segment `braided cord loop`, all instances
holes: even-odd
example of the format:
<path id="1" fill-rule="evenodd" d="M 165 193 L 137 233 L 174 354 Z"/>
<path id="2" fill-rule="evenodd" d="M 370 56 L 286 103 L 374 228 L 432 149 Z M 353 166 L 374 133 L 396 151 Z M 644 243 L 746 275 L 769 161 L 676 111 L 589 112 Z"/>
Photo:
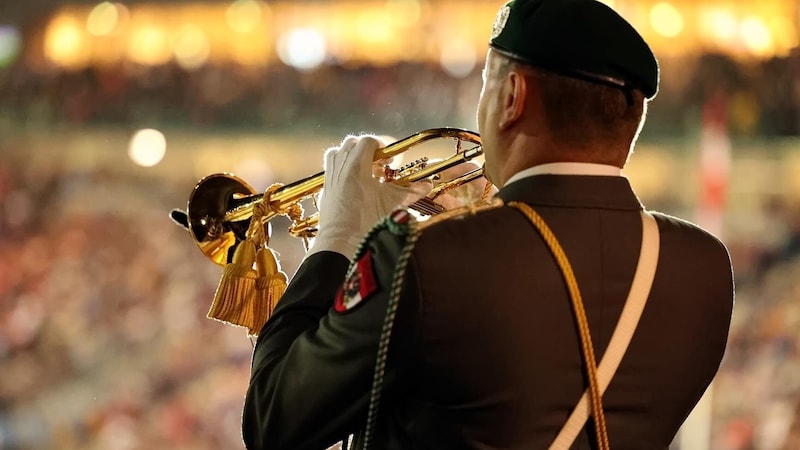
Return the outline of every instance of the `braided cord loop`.
<path id="1" fill-rule="evenodd" d="M 600 450 L 609 450 L 610 446 L 608 438 L 606 422 L 597 377 L 597 366 L 588 323 L 579 288 L 571 266 L 565 253 L 552 231 L 541 216 L 532 208 L 526 204 L 518 202 L 509 202 L 508 205 L 518 210 L 532 223 L 548 246 L 556 261 L 565 280 L 569 292 L 574 314 L 579 330 L 583 356 L 588 375 L 591 407 L 594 418 L 596 439 Z"/>
<path id="2" fill-rule="evenodd" d="M 421 233 L 417 221 L 410 216 L 408 223 L 397 223 L 389 217 L 385 217 L 383 221 L 372 229 L 362 241 L 355 255 L 362 255 L 371 239 L 379 232 L 385 229 L 396 235 L 405 235 L 405 242 L 401 250 L 389 293 L 387 308 L 380 335 L 372 386 L 370 393 L 367 420 L 361 444 L 356 448 L 367 449 L 374 434 L 385 375 L 389 347 L 394 321 L 396 317 L 404 279 L 409 261 L 416 243 Z M 354 258 L 354 264 L 358 258 Z"/>

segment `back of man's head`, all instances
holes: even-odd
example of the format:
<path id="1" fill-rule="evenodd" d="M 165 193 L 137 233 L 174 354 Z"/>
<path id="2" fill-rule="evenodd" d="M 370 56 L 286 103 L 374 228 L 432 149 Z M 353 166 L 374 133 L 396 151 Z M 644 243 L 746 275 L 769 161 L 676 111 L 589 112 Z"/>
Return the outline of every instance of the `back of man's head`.
<path id="1" fill-rule="evenodd" d="M 644 122 L 647 104 L 641 91 L 624 92 L 616 88 L 561 75 L 546 70 L 534 69 L 531 74 L 537 85 L 544 112 L 544 119 L 554 141 L 570 148 L 590 150 L 599 145 L 629 149 L 633 145 Z M 594 162 L 610 163 L 617 158 L 613 155 L 608 155 L 611 160 Z"/>
<path id="2" fill-rule="evenodd" d="M 659 79 L 658 62 L 647 44 L 635 29 L 610 7 L 594 0 L 511 0 L 499 10 L 494 24 L 490 45 L 493 50 L 509 60 L 508 67 L 525 68 L 524 73 L 536 83 L 545 115 L 546 125 L 556 143 L 576 149 L 602 146 L 627 147 L 633 144 L 641 128 L 646 110 L 646 99 L 652 99 L 657 94 Z M 609 156 L 609 163 L 620 158 Z"/>

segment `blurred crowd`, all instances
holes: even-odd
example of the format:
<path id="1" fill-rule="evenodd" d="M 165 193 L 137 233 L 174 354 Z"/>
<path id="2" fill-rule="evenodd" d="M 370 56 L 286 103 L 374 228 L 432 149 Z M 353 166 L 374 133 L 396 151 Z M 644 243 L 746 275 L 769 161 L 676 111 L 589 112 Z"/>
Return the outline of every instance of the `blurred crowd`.
<path id="1" fill-rule="evenodd" d="M 119 450 L 158 449 L 241 449 L 240 414 L 249 375 L 251 345 L 244 331 L 205 318 L 222 269 L 203 257 L 184 230 L 169 221 L 168 211 L 185 203 L 190 185 L 160 176 L 117 168 L 67 168 L 11 150 L 0 132 L 0 449 Z M 385 68 L 326 66 L 306 73 L 278 65 L 256 73 L 236 67 L 209 67 L 190 73 L 177 67 L 89 69 L 78 72 L 35 72 L 20 65 L 0 70 L 0 119 L 47 133 L 50 125 L 91 126 L 102 124 L 180 126 L 200 130 L 250 126 L 263 131 L 323 127 L 356 131 L 367 129 L 411 129 L 472 124 L 480 84 L 479 71 L 455 80 L 437 66 L 409 63 Z M 781 449 L 800 448 L 800 214 L 796 198 L 763 198 L 764 240 L 729 243 L 737 274 L 737 301 L 728 351 L 714 389 L 713 449 L 718 450 Z M 666 77 L 647 127 L 655 132 L 684 134 L 697 124 L 687 118 L 712 91 L 726 93 L 732 133 L 749 136 L 800 136 L 800 51 L 789 56 L 745 65 L 718 55 L 706 55 L 682 67 L 664 60 Z M 302 245 L 277 232 L 272 245 L 280 251 L 283 268 L 291 275 L 302 255 Z M 667 199 L 673 209 L 692 209 L 677 199 Z"/>
<path id="2" fill-rule="evenodd" d="M 123 63 L 113 67 L 90 67 L 79 71 L 35 70 L 21 63 L 0 71 L 0 112 L 40 123 L 66 123 L 70 124 L 103 123 L 252 127 L 265 130 L 291 128 L 342 127 L 366 127 L 389 130 L 429 128 L 435 126 L 472 126 L 480 84 L 481 61 L 463 77 L 452 77 L 438 64 L 408 62 L 386 67 L 349 66 L 330 63 L 305 72 L 279 63 L 261 69 L 230 65 L 205 66 L 193 71 L 186 71 L 176 64 L 146 67 Z M 762 60 L 738 61 L 721 54 L 703 54 L 698 57 L 662 58 L 662 82 L 647 132 L 681 134 L 696 127 L 695 116 L 688 113 L 699 110 L 708 99 L 721 93 L 730 102 L 730 131 L 738 135 L 781 136 L 800 134 L 800 48 L 789 55 Z"/>
<path id="3" fill-rule="evenodd" d="M 792 251 L 784 254 L 764 271 L 760 282 L 737 283 L 736 302 L 728 349 L 713 389 L 713 423 L 714 449 L 747 450 L 775 449 L 788 450 L 800 448 L 800 334 L 800 255 L 796 243 L 800 234 L 796 231 L 793 237 L 795 244 Z"/>
<path id="4" fill-rule="evenodd" d="M 249 359 L 252 346 L 243 329 L 225 326 L 205 318 L 219 275 L 219 268 L 204 258 L 184 230 L 170 222 L 167 213 L 174 206 L 184 204 L 187 195 L 164 180 L 157 181 L 104 171 L 65 173 L 46 167 L 32 167 L 23 160 L 0 160 L 0 391 L 0 449 L 241 449 L 240 412 L 249 374 Z"/>
<path id="5" fill-rule="evenodd" d="M 0 387 L 0 449 L 118 450 L 159 449 L 241 449 L 240 414 L 248 378 L 251 347 L 244 331 L 205 318 L 221 269 L 202 256 L 185 231 L 168 220 L 167 212 L 185 201 L 187 186 L 161 177 L 144 177 L 107 169 L 71 171 L 6 157 L 0 160 Z M 714 450 L 788 449 L 800 446 L 800 301 L 800 210 L 780 209 L 788 214 L 774 215 L 770 230 L 782 230 L 781 239 L 756 247 L 731 244 L 732 257 L 739 268 L 736 307 L 729 348 L 714 389 Z M 302 246 L 277 231 L 271 244 L 280 251 L 283 266 L 291 275 L 302 254 Z"/>
<path id="6" fill-rule="evenodd" d="M 22 64 L 0 72 L 0 107 L 7 114 L 42 123 L 95 124 L 145 124 L 169 126 L 218 127 L 250 127 L 265 130 L 329 127 L 368 127 L 390 130 L 427 128 L 474 121 L 474 104 L 480 91 L 480 77 L 478 68 L 468 78 L 452 79 L 438 66 L 408 63 L 389 67 L 345 67 L 338 65 L 326 65 L 311 71 L 301 71 L 279 63 L 262 70 L 230 65 L 208 66 L 189 72 L 174 64 L 148 68 L 127 65 L 110 68 L 93 67 L 74 72 L 59 71 L 38 73 Z M 415 116 L 406 116 L 406 111 L 415 111 Z"/>

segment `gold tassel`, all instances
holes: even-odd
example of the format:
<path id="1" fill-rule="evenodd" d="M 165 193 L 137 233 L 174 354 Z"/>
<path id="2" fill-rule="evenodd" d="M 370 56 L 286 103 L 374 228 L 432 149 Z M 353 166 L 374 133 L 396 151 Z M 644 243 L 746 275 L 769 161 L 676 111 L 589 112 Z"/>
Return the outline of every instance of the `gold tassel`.
<path id="1" fill-rule="evenodd" d="M 246 240 L 239 244 L 235 251 L 232 262 L 225 266 L 211 306 L 206 317 L 237 326 L 248 327 L 252 322 L 252 306 L 254 298 L 257 273 L 253 268 L 256 257 L 255 245 L 251 242 Z"/>
<path id="2" fill-rule="evenodd" d="M 278 301 L 285 291 L 287 284 L 287 277 L 280 269 L 278 265 L 277 260 L 270 248 L 260 248 L 257 253 L 256 258 L 256 264 L 258 273 L 258 277 L 255 284 L 255 295 L 252 304 L 252 322 L 248 323 L 249 334 L 256 337 L 271 315 Z"/>

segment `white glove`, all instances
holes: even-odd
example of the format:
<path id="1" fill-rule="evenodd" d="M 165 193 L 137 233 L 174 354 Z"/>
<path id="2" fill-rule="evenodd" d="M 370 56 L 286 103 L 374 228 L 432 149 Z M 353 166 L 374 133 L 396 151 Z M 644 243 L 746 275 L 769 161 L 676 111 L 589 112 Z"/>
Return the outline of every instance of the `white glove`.
<path id="1" fill-rule="evenodd" d="M 382 218 L 398 207 L 407 206 L 429 193 L 432 187 L 429 181 L 417 182 L 405 187 L 392 183 L 384 183 L 373 177 L 373 168 L 383 163 L 373 161 L 375 152 L 384 145 L 377 136 L 369 135 L 347 136 L 340 146 L 328 149 L 324 157 L 325 182 L 318 202 L 319 214 L 318 233 L 306 256 L 325 250 L 338 252 L 352 259 L 359 244 L 368 231 Z"/>

